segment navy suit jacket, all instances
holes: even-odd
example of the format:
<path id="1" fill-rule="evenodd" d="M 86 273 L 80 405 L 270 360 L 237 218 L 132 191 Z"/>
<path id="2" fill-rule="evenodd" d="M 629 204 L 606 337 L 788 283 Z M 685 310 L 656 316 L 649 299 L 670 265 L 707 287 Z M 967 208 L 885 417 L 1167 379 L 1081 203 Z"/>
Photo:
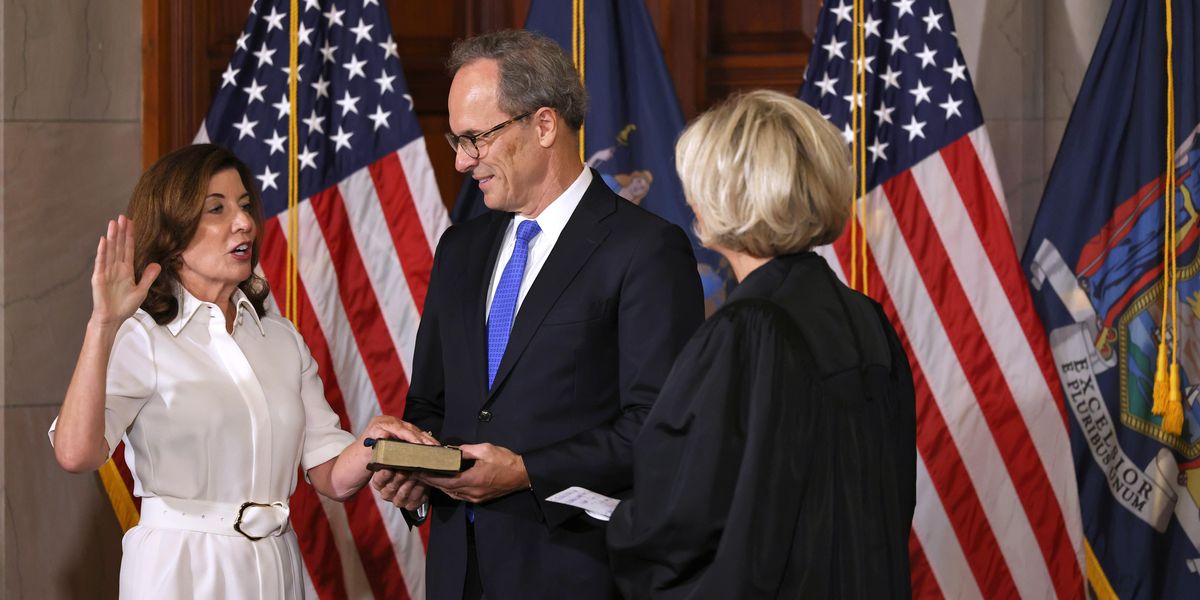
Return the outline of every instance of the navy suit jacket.
<path id="1" fill-rule="evenodd" d="M 682 230 L 614 194 L 595 172 L 593 179 L 519 308 L 494 384 L 487 390 L 486 297 L 503 235 L 513 215 L 496 211 L 447 230 L 438 245 L 416 348 L 404 419 L 434 433 L 443 444 L 492 443 L 522 455 L 533 488 L 475 506 L 474 523 L 481 580 L 488 600 L 544 598 L 612 598 L 618 595 L 608 567 L 603 524 L 568 506 L 545 502 L 545 498 L 573 485 L 616 497 L 628 497 L 632 484 L 632 445 L 679 351 L 703 319 L 703 299 L 691 245 Z M 466 525 L 464 504 L 435 491 L 431 498 L 431 533 L 427 557 L 427 591 L 431 600 L 460 600 L 466 566 Z"/>

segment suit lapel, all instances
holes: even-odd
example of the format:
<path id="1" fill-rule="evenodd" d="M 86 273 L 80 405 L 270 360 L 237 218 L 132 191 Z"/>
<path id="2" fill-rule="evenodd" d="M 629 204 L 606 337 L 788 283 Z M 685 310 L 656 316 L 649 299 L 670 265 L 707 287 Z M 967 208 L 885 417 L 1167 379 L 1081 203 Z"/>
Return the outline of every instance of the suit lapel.
<path id="1" fill-rule="evenodd" d="M 517 312 L 512 330 L 494 382 L 488 396 L 489 400 L 501 386 L 549 311 L 594 251 L 610 232 L 599 221 L 615 210 L 614 196 L 598 174 L 594 174 L 593 181 L 563 231 Z"/>
<path id="2" fill-rule="evenodd" d="M 486 253 L 487 258 L 480 273 L 468 273 L 466 281 L 468 285 L 473 279 L 477 287 L 473 295 L 468 287 L 464 308 L 463 323 L 467 324 L 466 331 L 469 339 L 473 338 L 474 342 L 467 344 L 471 363 L 476 367 L 470 370 L 476 373 L 481 398 L 487 396 L 487 348 L 486 305 L 489 288 L 506 228 L 512 219 L 512 213 L 495 212 L 487 228 L 487 233 L 479 239 L 479 243 L 471 246 L 472 253 L 481 254 Z"/>

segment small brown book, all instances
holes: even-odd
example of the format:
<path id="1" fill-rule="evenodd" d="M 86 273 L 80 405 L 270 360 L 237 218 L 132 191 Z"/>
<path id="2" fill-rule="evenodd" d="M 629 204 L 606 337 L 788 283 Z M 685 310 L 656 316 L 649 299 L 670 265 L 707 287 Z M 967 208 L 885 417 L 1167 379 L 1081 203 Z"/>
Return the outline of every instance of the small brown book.
<path id="1" fill-rule="evenodd" d="M 464 460 L 460 449 L 452 446 L 439 446 L 415 444 L 397 440 L 379 439 L 374 442 L 372 459 L 367 468 L 373 471 L 382 469 L 426 471 L 444 473 L 456 473 L 470 468 L 474 461 L 469 459 Z"/>

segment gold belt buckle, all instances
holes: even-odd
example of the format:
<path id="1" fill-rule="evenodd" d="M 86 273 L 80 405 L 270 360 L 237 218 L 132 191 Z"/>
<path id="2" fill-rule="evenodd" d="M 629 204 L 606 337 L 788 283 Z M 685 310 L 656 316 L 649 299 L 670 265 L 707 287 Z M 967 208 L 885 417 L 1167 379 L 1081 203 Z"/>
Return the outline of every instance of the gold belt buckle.
<path id="1" fill-rule="evenodd" d="M 270 507 L 271 504 L 251 502 L 247 501 L 242 504 L 238 511 L 237 517 L 233 526 L 234 530 L 251 541 L 257 541 L 262 539 L 267 536 L 260 536 L 256 537 L 249 534 L 242 530 L 241 525 L 245 511 L 251 507 Z"/>

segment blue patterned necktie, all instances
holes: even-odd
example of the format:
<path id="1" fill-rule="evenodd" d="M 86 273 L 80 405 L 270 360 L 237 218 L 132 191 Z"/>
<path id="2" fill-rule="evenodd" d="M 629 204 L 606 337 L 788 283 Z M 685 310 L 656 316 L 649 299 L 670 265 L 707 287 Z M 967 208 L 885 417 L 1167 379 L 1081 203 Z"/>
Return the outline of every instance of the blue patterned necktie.
<path id="1" fill-rule="evenodd" d="M 529 220 L 518 224 L 513 252 L 503 271 L 493 298 L 488 320 L 488 388 L 491 389 L 508 341 L 528 257 L 530 240 L 540 233 L 541 229 L 536 221 Z"/>

